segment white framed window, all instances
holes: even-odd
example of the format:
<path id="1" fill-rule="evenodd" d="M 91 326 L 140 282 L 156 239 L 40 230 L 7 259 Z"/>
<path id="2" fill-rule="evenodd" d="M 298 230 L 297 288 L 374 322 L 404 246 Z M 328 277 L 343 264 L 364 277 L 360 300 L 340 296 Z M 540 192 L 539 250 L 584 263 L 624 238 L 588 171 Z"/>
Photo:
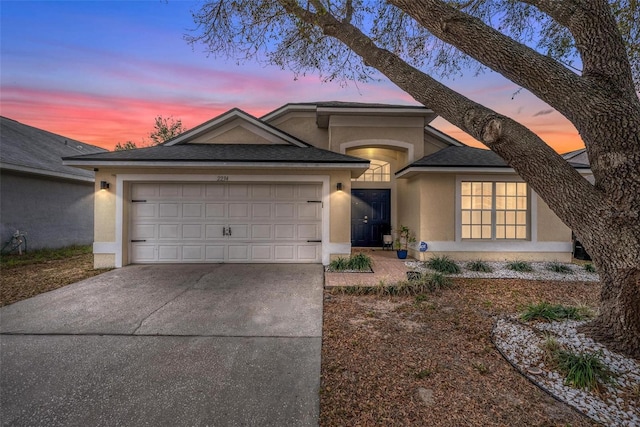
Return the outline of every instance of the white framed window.
<path id="1" fill-rule="evenodd" d="M 390 182 L 391 178 L 390 167 L 390 163 L 388 162 L 377 160 L 370 160 L 370 166 L 368 170 L 364 172 L 361 176 L 355 179 L 352 179 L 352 181 L 363 182 Z"/>
<path id="2" fill-rule="evenodd" d="M 460 182 L 460 230 L 462 239 L 505 240 L 525 240 L 529 238 L 529 193 L 527 184 L 523 182 L 477 181 L 464 181 Z"/>

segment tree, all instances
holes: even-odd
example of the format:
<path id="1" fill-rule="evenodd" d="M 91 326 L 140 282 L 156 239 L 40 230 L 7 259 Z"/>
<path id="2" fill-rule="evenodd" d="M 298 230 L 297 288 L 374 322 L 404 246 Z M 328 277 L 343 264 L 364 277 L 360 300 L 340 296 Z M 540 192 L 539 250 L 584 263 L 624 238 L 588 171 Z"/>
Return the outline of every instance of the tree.
<path id="1" fill-rule="evenodd" d="M 296 75 L 318 70 L 324 79 L 365 80 L 380 72 L 414 98 L 498 153 L 542 198 L 575 233 L 597 263 L 601 277 L 600 313 L 589 332 L 633 357 L 640 357 L 640 101 L 636 92 L 640 87 L 640 6 L 636 0 L 462 0 L 390 0 L 386 1 L 338 0 L 240 0 L 230 1 L 219 0 L 206 3 L 193 15 L 199 30 L 187 39 L 190 43 L 204 43 L 210 52 L 242 60 L 257 59 L 291 69 Z M 465 97 L 434 79 L 435 75 L 459 73 L 462 68 L 473 64 L 494 70 L 537 96 L 570 120 L 583 138 L 596 184 L 590 184 L 538 136 L 519 123 Z"/>
<path id="2" fill-rule="evenodd" d="M 114 151 L 118 151 L 129 150 L 138 148 L 136 144 L 130 140 L 124 143 L 119 142 L 115 145 Z"/>
<path id="3" fill-rule="evenodd" d="M 183 126 L 181 119 L 174 120 L 172 116 L 164 119 L 160 114 L 155 118 L 153 130 L 149 133 L 149 137 L 153 143 L 148 145 L 143 143 L 140 148 L 142 148 L 153 145 L 158 145 L 186 131 L 188 129 Z M 114 151 L 130 150 L 139 148 L 137 144 L 130 140 L 124 143 L 117 142 Z"/>
<path id="4" fill-rule="evenodd" d="M 158 145 L 186 131 L 188 129 L 183 126 L 181 119 L 174 120 L 172 116 L 164 118 L 159 114 L 155 119 L 154 130 L 149 133 L 149 137 L 152 141 L 152 145 Z"/>

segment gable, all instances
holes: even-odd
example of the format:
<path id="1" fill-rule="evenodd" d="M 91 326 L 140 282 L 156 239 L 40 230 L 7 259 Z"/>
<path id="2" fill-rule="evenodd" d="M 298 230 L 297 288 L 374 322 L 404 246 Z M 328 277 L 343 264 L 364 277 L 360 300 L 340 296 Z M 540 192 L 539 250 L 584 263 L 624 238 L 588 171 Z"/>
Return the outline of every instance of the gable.
<path id="1" fill-rule="evenodd" d="M 191 144 L 243 144 L 290 145 L 301 147 L 310 147 L 307 143 L 241 110 L 234 108 L 194 128 L 189 130 L 166 142 L 161 145 L 168 146 Z"/>
<path id="2" fill-rule="evenodd" d="M 225 124 L 210 130 L 187 141 L 185 143 L 200 144 L 284 144 L 288 145 L 291 144 L 278 136 L 240 118 L 237 118 Z"/>

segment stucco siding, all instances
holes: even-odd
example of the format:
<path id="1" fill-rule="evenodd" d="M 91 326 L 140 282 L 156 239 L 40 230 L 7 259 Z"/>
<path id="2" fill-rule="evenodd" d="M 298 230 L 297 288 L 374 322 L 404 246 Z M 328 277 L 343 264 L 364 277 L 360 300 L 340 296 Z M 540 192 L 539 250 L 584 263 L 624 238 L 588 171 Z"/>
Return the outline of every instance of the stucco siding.
<path id="1" fill-rule="evenodd" d="M 94 184 L 90 182 L 82 182 L 54 179 L 50 177 L 16 174 L 3 171 L 0 176 L 1 236 L 3 244 L 17 229 L 26 233 L 28 249 L 57 248 L 73 245 L 86 245 L 93 243 L 94 221 Z"/>
<path id="2" fill-rule="evenodd" d="M 293 113 L 269 123 L 283 131 L 304 141 L 318 148 L 328 149 L 328 130 L 316 127 L 316 117 L 315 113 Z"/>
<path id="3" fill-rule="evenodd" d="M 537 227 L 538 231 L 537 236 L 537 240 L 541 242 L 556 241 L 571 241 L 571 231 L 538 195 L 537 198 Z"/>

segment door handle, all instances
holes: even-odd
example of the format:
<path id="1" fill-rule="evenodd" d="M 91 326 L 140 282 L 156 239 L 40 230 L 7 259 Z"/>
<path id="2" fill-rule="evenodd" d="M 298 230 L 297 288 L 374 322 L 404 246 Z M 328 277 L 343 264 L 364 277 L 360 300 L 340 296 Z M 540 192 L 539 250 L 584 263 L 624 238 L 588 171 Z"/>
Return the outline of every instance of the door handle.
<path id="1" fill-rule="evenodd" d="M 365 224 L 368 223 L 368 216 L 365 215 L 363 220 L 363 224 L 364 222 Z"/>

